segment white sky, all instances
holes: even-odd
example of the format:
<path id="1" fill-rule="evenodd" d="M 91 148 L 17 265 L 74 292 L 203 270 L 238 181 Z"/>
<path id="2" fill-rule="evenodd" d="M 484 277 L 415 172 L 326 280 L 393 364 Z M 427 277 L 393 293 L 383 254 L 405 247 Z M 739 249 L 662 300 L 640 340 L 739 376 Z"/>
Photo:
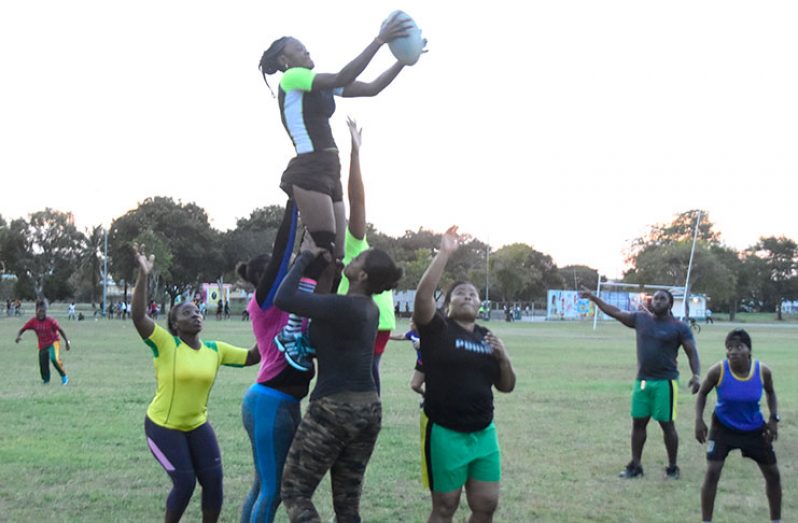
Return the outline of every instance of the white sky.
<path id="1" fill-rule="evenodd" d="M 365 128 L 362 161 L 368 197 L 368 221 L 393 236 L 423 226 L 440 232 L 452 223 L 496 247 L 521 241 L 553 256 L 558 265 L 587 263 L 611 277 L 622 274 L 624 249 L 651 224 L 669 221 L 675 213 L 697 207 L 707 210 L 730 246 L 743 249 L 763 235 L 798 236 L 795 212 L 798 183 L 798 3 L 790 1 L 493 1 L 473 4 L 408 0 L 399 5 L 381 0 L 259 2 L 255 1 L 5 1 L 0 8 L 0 212 L 8 220 L 47 207 L 74 212 L 79 226 L 107 224 L 148 196 L 167 195 L 205 207 L 215 227 L 224 230 L 258 206 L 285 203 L 277 182 L 294 151 L 257 67 L 261 52 L 279 35 L 297 36 L 309 48 L 319 72 L 336 72 L 363 49 L 376 34 L 382 20 L 397 6 L 413 16 L 429 41 L 430 52 L 376 98 L 340 99 L 332 124 L 342 155 L 344 184 L 348 168 L 347 114 L 354 115 Z M 393 62 L 386 45 L 361 78 L 370 81 Z"/>

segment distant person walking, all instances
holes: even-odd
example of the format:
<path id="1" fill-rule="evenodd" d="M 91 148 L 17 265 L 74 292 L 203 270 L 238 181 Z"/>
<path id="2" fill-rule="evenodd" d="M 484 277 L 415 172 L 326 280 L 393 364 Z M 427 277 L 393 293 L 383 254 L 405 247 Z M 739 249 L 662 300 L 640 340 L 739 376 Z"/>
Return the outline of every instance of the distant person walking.
<path id="1" fill-rule="evenodd" d="M 726 458 L 731 450 L 740 449 L 743 457 L 748 457 L 756 462 L 765 480 L 771 522 L 781 521 L 782 488 L 776 457 L 772 443 L 778 436 L 778 404 L 770 368 L 752 357 L 752 342 L 749 334 L 744 329 L 735 329 L 728 334 L 725 341 L 727 358 L 711 367 L 698 393 L 696 404 L 695 435 L 700 444 L 707 443 L 707 470 L 701 490 L 702 521 L 708 522 L 712 520 L 717 487 Z M 709 432 L 703 418 L 707 395 L 714 387 L 717 399 Z M 770 415 L 766 423 L 760 409 L 760 399 L 764 389 Z"/>
<path id="2" fill-rule="evenodd" d="M 19 343 L 24 332 L 28 330 L 34 330 L 37 336 L 39 353 L 39 364 L 42 383 L 46 384 L 50 382 L 50 371 L 49 367 L 50 362 L 61 377 L 62 386 L 68 384 L 69 378 L 66 373 L 60 355 L 60 342 L 59 333 L 66 345 L 66 350 L 70 350 L 70 343 L 66 334 L 54 318 L 47 316 L 47 304 L 43 301 L 38 301 L 36 305 L 36 315 L 26 323 L 19 331 L 14 342 Z"/>
<path id="3" fill-rule="evenodd" d="M 674 318 L 671 312 L 673 297 L 669 291 L 658 290 L 651 299 L 650 310 L 644 308 L 635 312 L 623 311 L 607 303 L 587 290 L 582 290 L 579 297 L 588 299 L 597 305 L 601 311 L 636 331 L 638 371 L 633 387 L 631 406 L 632 427 L 631 442 L 632 459 L 620 474 L 622 478 L 633 478 L 643 476 L 644 472 L 641 462 L 643 449 L 647 436 L 647 425 L 652 418 L 658 421 L 663 432 L 668 458 L 668 465 L 665 470 L 665 477 L 678 480 L 681 473 L 677 464 L 678 436 L 674 423 L 678 396 L 678 379 L 679 375 L 677 361 L 678 351 L 681 346 L 687 355 L 693 374 L 688 384 L 694 394 L 698 391 L 700 383 L 700 368 L 699 355 L 690 327 Z"/>

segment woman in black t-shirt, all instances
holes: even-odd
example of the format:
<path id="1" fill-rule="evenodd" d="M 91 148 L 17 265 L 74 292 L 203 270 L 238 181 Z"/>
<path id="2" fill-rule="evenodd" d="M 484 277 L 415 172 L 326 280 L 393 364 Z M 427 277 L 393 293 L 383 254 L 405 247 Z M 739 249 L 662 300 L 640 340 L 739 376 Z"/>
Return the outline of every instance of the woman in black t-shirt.
<path id="1" fill-rule="evenodd" d="M 424 274 L 417 288 L 413 318 L 420 336 L 420 349 L 426 384 L 422 442 L 424 479 L 431 492 L 432 508 L 429 521 L 450 521 L 457 509 L 464 485 L 470 509 L 475 517 L 490 521 L 497 506 L 501 472 L 498 440 L 493 420 L 493 387 L 502 392 L 511 392 L 517 380 L 503 342 L 486 329 L 475 323 L 481 304 L 478 289 L 471 282 L 455 282 L 447 293 L 443 311 L 436 311 L 434 293 L 450 256 L 458 247 L 457 226 L 452 226 L 442 237 L 439 251 Z"/>

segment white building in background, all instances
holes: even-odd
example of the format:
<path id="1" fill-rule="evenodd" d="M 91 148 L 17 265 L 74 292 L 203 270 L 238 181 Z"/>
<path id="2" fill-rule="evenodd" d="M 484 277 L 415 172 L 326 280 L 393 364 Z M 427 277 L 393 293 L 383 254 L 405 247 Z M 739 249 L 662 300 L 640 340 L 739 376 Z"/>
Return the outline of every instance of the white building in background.
<path id="1" fill-rule="evenodd" d="M 798 301 L 786 301 L 786 300 L 782 302 L 782 314 L 798 314 Z"/>

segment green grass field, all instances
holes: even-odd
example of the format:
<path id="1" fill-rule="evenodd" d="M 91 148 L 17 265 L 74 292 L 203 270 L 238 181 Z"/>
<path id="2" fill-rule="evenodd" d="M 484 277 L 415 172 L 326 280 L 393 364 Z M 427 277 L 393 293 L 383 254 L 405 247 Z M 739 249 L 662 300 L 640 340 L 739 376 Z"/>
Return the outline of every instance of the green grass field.
<path id="1" fill-rule="evenodd" d="M 497 521 L 517 522 L 604 521 L 700 521 L 699 490 L 705 466 L 704 449 L 693 438 L 693 397 L 682 386 L 677 424 L 681 439 L 680 453 L 681 481 L 667 482 L 661 478 L 666 459 L 659 427 L 651 424 L 643 461 L 647 476 L 641 480 L 625 481 L 615 477 L 629 459 L 629 393 L 635 370 L 634 333 L 616 324 L 601 324 L 595 333 L 587 324 L 559 323 L 491 323 L 509 348 L 518 377 L 517 389 L 509 395 L 496 394 L 496 420 L 503 453 L 503 482 Z M 150 350 L 139 340 L 130 321 L 61 322 L 73 342 L 73 351 L 64 353 L 65 366 L 72 380 L 68 386 L 40 384 L 34 332 L 27 332 L 18 346 L 12 341 L 23 320 L 2 318 L 0 322 L 0 520 L 13 522 L 54 521 L 95 522 L 160 520 L 170 481 L 147 449 L 143 433 L 144 413 L 155 389 Z M 425 521 L 430 501 L 419 480 L 418 398 L 407 386 L 415 357 L 409 343 L 391 342 L 382 363 L 384 421 L 376 450 L 368 468 L 361 510 L 366 522 Z M 794 352 L 798 326 L 748 325 L 756 355 L 772 367 L 783 419 L 777 449 L 783 482 L 785 522 L 794 519 L 798 506 L 795 495 L 798 440 L 795 434 L 798 394 L 798 360 Z M 236 521 L 252 476 L 251 450 L 240 417 L 240 399 L 257 374 L 255 369 L 222 368 L 210 399 L 209 412 L 221 444 L 225 469 L 225 504 L 222 521 Z M 727 460 L 716 502 L 716 520 L 730 522 L 764 521 L 768 517 L 763 481 L 755 464 L 736 453 Z M 724 356 L 723 340 L 729 324 L 707 325 L 697 337 L 704 370 Z M 234 320 L 223 322 L 208 319 L 203 337 L 247 345 L 252 341 L 249 324 Z M 332 517 L 329 486 L 325 481 L 314 498 L 325 522 Z M 199 487 L 183 520 L 199 521 Z M 455 520 L 464 522 L 467 511 L 464 499 Z M 683 374 L 689 371 L 683 353 L 679 360 Z M 287 521 L 282 508 L 277 521 Z"/>

